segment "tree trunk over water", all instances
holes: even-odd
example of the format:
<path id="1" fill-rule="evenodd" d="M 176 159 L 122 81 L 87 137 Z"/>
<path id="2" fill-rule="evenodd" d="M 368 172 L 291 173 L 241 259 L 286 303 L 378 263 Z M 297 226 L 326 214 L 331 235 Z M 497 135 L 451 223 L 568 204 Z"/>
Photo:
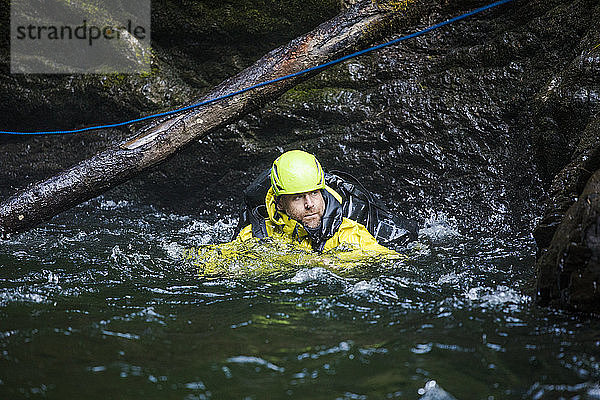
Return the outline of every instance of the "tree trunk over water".
<path id="1" fill-rule="evenodd" d="M 0 236 L 25 231 L 80 203 L 95 197 L 162 162 L 189 143 L 219 128 L 236 121 L 243 116 L 275 99 L 309 75 L 297 77 L 249 91 L 237 96 L 150 123 L 138 130 L 134 137 L 85 160 L 55 176 L 32 185 L 0 203 Z M 436 3 L 429 0 L 380 1 L 378 5 L 369 0 L 365 0 L 314 30 L 267 54 L 242 72 L 217 86 L 198 102 L 224 95 L 262 82 L 293 73 L 336 59 L 379 40 L 386 35 L 417 25 L 419 18 L 434 12 Z M 454 12 L 460 12 L 454 3 Z"/>

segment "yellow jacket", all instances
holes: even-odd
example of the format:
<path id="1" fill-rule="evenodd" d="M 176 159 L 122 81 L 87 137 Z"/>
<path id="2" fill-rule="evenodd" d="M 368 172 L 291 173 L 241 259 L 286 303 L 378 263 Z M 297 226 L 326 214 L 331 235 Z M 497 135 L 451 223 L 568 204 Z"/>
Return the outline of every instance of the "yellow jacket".
<path id="1" fill-rule="evenodd" d="M 327 186 L 322 192 L 326 205 L 323 219 L 325 227 L 324 227 L 326 242 L 320 244 L 317 251 L 324 252 L 334 249 L 343 244 L 371 255 L 377 254 L 394 255 L 399 256 L 399 254 L 377 243 L 376 239 L 369 232 L 364 225 L 342 216 L 341 204 L 342 200 L 341 196 L 331 188 Z M 267 236 L 286 241 L 294 242 L 307 251 L 316 250 L 308 233 L 301 224 L 290 218 L 284 213 L 277 210 L 273 191 L 271 187 L 266 194 L 265 203 L 269 218 L 265 220 L 263 229 Z M 254 237 L 251 224 L 241 230 L 236 240 L 245 241 Z"/>

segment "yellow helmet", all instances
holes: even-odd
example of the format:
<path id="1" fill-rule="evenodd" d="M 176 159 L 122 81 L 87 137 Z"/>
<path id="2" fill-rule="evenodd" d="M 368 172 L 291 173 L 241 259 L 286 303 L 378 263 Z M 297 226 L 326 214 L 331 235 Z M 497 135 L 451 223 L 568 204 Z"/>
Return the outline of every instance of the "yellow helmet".
<path id="1" fill-rule="evenodd" d="M 284 153 L 275 160 L 272 166 L 270 175 L 271 183 L 275 196 L 279 196 L 285 194 L 293 194 L 307 192 L 325 188 L 325 178 L 323 170 L 319 162 L 314 155 L 308 153 L 300 150 L 293 150 Z"/>

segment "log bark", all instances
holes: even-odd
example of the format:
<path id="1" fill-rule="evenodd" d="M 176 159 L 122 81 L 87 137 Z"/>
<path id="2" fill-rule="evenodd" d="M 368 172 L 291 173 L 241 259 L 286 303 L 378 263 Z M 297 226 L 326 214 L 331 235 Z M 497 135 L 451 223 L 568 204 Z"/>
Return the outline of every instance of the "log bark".
<path id="1" fill-rule="evenodd" d="M 168 118 L 150 123 L 138 130 L 134 136 L 46 180 L 34 184 L 0 203 L 0 236 L 6 236 L 12 233 L 23 232 L 82 202 L 86 201 L 162 162 L 189 143 L 217 129 L 233 122 L 276 98 L 308 76 L 303 75 L 298 77 L 266 86 Z M 230 93 L 272 79 L 296 72 L 333 60 L 379 40 L 386 35 L 414 25 L 420 16 L 430 14 L 434 8 L 430 0 L 416 1 L 392 1 L 375 3 L 365 0 L 331 20 L 322 24 L 312 31 L 265 55 L 254 64 L 235 76 L 223 82 L 195 103 Z"/>

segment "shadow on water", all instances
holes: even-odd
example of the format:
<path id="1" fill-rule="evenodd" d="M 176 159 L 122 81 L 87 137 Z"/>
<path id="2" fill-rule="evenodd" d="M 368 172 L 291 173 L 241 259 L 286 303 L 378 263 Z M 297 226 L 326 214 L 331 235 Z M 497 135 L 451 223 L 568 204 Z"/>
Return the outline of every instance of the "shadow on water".
<path id="1" fill-rule="evenodd" d="M 599 398 L 598 323 L 536 309 L 527 290 L 534 263 L 534 243 L 530 237 L 469 237 L 461 233 L 452 217 L 432 213 L 421 230 L 419 241 L 402 249 L 410 259 L 343 274 L 322 267 L 300 266 L 283 274 L 251 279 L 199 279 L 196 268 L 181 257 L 188 247 L 227 241 L 237 221 L 169 214 L 144 205 L 101 198 L 89 202 L 32 231 L 2 242 L 0 309 L 0 393 L 2 398 L 167 398 L 190 399 L 217 398 L 283 398 L 340 399 L 393 398 L 453 399 L 480 398 Z"/>

